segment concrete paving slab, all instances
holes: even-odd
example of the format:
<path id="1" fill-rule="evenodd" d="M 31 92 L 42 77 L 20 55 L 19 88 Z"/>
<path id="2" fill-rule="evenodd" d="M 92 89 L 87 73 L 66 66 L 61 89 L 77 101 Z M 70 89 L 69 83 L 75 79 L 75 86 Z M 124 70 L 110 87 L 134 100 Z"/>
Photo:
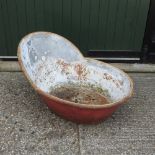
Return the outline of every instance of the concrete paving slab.
<path id="1" fill-rule="evenodd" d="M 0 155 L 32 155 L 30 154 L 39 155 L 63 154 L 67 155 L 74 154 L 79 154 L 78 131 L 77 125 L 68 121 L 66 121 L 56 116 L 43 104 L 40 102 L 38 97 L 33 90 L 21 73 L 17 73 L 13 72 L 14 73 L 4 72 L 6 73 L 1 72 L 0 75 Z"/>
<path id="2" fill-rule="evenodd" d="M 0 61 L 0 72 L 16 72 L 21 71 L 21 69 L 19 65 L 18 61 Z"/>
<path id="3" fill-rule="evenodd" d="M 82 125 L 79 126 L 80 140 L 80 146 L 81 154 L 85 155 L 89 154 L 90 155 L 98 154 L 97 155 L 103 154 L 101 155 L 154 155 L 155 153 L 155 74 L 129 74 L 133 77 L 135 84 L 135 92 L 134 96 L 132 100 L 130 100 L 128 104 L 122 106 L 118 111 L 113 114 L 113 116 L 106 121 L 101 123 L 97 125 L 88 125 L 90 126 Z"/>
<path id="4" fill-rule="evenodd" d="M 8 155 L 24 155 L 31 154 L 38 155 L 43 154 L 47 155 L 56 154 L 81 154 L 85 155 L 89 154 L 106 155 L 127 155 L 125 154 L 134 155 L 153 155 L 155 151 L 155 100 L 154 96 L 155 92 L 155 74 L 151 73 L 143 74 L 140 73 L 130 74 L 133 78 L 135 83 L 135 94 L 132 100 L 127 104 L 123 106 L 116 111 L 111 118 L 97 125 L 77 125 L 68 121 L 63 120 L 54 114 L 40 101 L 38 97 L 24 77 L 22 73 L 18 72 L 1 72 L 0 75 L 0 154 Z"/>

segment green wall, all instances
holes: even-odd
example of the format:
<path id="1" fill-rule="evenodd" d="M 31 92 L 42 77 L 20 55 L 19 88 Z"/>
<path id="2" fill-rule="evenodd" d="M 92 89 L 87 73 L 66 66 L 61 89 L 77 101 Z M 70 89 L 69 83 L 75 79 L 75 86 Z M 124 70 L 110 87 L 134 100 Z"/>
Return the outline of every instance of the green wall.
<path id="1" fill-rule="evenodd" d="M 95 50 L 140 50 L 142 45 L 143 38 L 145 29 L 147 16 L 149 5 L 150 0 L 0 0 L 0 56 L 15 56 L 18 43 L 22 37 L 28 33 L 35 31 L 49 31 L 57 33 L 63 35 L 77 45 L 82 51 Z"/>

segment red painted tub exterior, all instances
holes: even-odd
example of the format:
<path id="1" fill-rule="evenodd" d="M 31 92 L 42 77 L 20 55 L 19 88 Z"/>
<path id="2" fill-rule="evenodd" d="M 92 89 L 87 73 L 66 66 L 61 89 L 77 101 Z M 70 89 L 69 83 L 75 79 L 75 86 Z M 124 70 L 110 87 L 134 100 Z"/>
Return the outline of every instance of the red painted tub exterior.
<path id="1" fill-rule="evenodd" d="M 86 124 L 95 123 L 102 121 L 111 116 L 121 104 L 115 105 L 111 107 L 107 107 L 99 109 L 90 108 L 82 107 L 77 107 L 70 105 L 64 104 L 64 102 L 60 102 L 50 99 L 49 98 L 42 95 L 41 96 L 41 97 L 45 103 L 46 103 L 49 108 L 50 109 L 60 116 L 68 120 L 78 123 Z"/>

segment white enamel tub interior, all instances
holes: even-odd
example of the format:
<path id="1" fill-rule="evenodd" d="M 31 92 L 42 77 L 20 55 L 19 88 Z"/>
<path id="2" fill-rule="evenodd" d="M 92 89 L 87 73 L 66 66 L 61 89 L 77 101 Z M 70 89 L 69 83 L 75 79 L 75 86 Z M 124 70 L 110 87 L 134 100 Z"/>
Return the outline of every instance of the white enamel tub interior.
<path id="1" fill-rule="evenodd" d="M 95 88 L 99 88 L 102 90 L 106 90 L 110 99 L 111 104 L 116 103 L 114 102 L 119 102 L 131 96 L 133 89 L 133 85 L 132 81 L 127 74 L 116 68 L 110 65 L 91 59 L 85 59 L 80 52 L 74 45 L 64 38 L 58 35 L 52 33 L 42 32 L 33 33 L 23 38 L 20 43 L 18 49 L 18 57 L 21 65 L 27 77 L 33 86 L 39 90 L 48 94 L 55 88 L 65 84 L 84 85 L 95 86 Z"/>

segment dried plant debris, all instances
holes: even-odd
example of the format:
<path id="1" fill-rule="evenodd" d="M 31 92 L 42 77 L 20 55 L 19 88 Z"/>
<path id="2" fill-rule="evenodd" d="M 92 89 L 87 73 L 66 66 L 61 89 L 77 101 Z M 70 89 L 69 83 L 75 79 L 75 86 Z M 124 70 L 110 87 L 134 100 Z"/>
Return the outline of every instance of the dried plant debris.
<path id="1" fill-rule="evenodd" d="M 109 104 L 111 101 L 111 99 L 107 89 L 102 89 L 102 88 L 97 86 L 94 84 L 86 84 L 68 83 L 64 83 L 66 84 L 61 84 L 51 89 L 50 94 L 59 98 L 69 101 L 74 102 L 80 104 L 89 104 L 96 105 Z"/>

